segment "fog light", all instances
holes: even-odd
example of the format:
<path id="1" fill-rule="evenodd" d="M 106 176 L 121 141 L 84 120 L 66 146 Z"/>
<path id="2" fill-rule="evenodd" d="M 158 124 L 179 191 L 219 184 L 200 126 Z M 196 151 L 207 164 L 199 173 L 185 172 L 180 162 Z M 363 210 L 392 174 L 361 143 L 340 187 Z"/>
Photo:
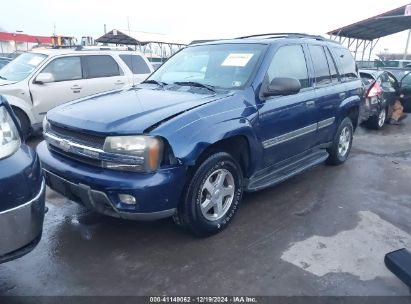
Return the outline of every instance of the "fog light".
<path id="1" fill-rule="evenodd" d="M 125 204 L 132 205 L 136 204 L 136 200 L 135 197 L 132 196 L 127 194 L 118 194 L 119 200 L 123 203 Z"/>

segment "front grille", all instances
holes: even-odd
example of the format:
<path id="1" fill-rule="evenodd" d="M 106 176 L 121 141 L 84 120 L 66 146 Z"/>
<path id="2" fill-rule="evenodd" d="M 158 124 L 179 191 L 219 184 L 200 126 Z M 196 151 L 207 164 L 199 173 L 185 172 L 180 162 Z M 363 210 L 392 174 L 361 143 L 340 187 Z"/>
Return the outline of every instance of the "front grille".
<path id="1" fill-rule="evenodd" d="M 100 149 L 103 149 L 104 144 L 105 140 L 105 136 L 101 136 L 75 131 L 57 126 L 52 124 L 50 124 L 49 132 L 61 138 L 69 140 L 76 143 L 82 144 L 82 145 Z"/>
<path id="2" fill-rule="evenodd" d="M 64 151 L 50 144 L 48 146 L 49 150 L 53 153 L 55 153 L 61 156 L 70 158 L 70 159 L 74 160 L 93 166 L 98 167 L 102 167 L 102 161 L 100 160 L 95 159 L 86 157 L 72 153 Z"/>

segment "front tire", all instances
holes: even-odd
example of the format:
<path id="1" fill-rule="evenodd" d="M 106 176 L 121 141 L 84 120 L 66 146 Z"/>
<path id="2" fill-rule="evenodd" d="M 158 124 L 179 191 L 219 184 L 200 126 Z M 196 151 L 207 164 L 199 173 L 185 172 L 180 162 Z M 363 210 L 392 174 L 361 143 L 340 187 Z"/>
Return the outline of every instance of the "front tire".
<path id="1" fill-rule="evenodd" d="M 341 123 L 337 131 L 331 147 L 326 151 L 329 153 L 329 157 L 326 162 L 331 165 L 340 165 L 344 163 L 347 159 L 351 150 L 353 137 L 353 132 L 354 130 L 352 122 L 347 116 Z"/>
<path id="2" fill-rule="evenodd" d="M 190 229 L 196 236 L 208 236 L 221 231 L 226 228 L 233 218 L 238 208 L 241 201 L 243 190 L 243 177 L 241 168 L 237 161 L 229 154 L 224 152 L 218 152 L 208 157 L 195 171 L 183 197 L 183 202 L 174 218 L 178 225 L 183 225 Z"/>

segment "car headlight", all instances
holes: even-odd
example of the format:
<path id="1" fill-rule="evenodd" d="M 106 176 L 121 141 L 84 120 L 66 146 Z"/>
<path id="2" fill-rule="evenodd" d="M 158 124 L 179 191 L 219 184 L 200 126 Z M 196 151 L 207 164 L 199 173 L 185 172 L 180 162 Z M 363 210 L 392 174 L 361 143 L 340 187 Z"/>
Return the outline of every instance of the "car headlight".
<path id="1" fill-rule="evenodd" d="M 47 119 L 47 116 L 45 116 L 43 120 L 42 126 L 43 130 L 43 134 L 44 133 L 49 129 L 50 124 Z"/>
<path id="2" fill-rule="evenodd" d="M 163 142 L 158 138 L 147 136 L 117 136 L 106 138 L 103 151 L 117 156 L 112 162 L 104 161 L 103 166 L 110 169 L 143 172 L 151 172 L 157 170 L 160 165 L 162 158 L 163 146 Z M 124 158 L 124 163 L 121 159 L 121 155 L 128 156 Z M 132 157 L 136 160 L 131 162 L 129 157 Z"/>
<path id="3" fill-rule="evenodd" d="M 0 108 L 0 159 L 5 158 L 15 153 L 19 148 L 21 144 L 21 140 L 18 131 L 14 122 L 4 106 Z"/>

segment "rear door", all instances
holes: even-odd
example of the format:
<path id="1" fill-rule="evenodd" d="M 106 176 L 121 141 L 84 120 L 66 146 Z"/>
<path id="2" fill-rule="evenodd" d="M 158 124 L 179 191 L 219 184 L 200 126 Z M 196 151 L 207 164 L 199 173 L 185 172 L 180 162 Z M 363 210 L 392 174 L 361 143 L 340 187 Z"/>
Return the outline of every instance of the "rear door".
<path id="1" fill-rule="evenodd" d="M 44 116 L 46 112 L 55 107 L 66 102 L 85 96 L 87 95 L 83 89 L 84 83 L 80 56 L 66 56 L 56 58 L 50 61 L 39 73 L 51 73 L 54 78 L 54 82 L 39 84 L 35 83 L 35 78 L 38 74 L 28 83 L 33 100 L 33 112 L 39 117 Z"/>
<path id="2" fill-rule="evenodd" d="M 318 144 L 326 143 L 332 141 L 336 122 L 336 115 L 339 105 L 345 97 L 345 89 L 340 80 L 335 63 L 328 48 L 322 45 L 307 45 L 311 56 L 315 78 L 314 84 L 316 97 L 316 107 L 317 111 L 316 115 L 318 124 L 318 129 L 315 143 Z"/>
<path id="3" fill-rule="evenodd" d="M 116 89 L 120 89 L 128 84 L 128 80 L 124 73 L 118 64 L 115 60 L 111 55 L 85 55 L 81 57 L 82 61 L 85 84 L 81 89 L 86 95 L 90 95 L 102 92 Z"/>
<path id="4" fill-rule="evenodd" d="M 316 130 L 316 122 L 315 93 L 309 77 L 306 60 L 306 55 L 303 46 L 298 44 L 282 46 L 277 50 L 266 73 L 266 84 L 270 83 L 274 78 L 291 77 L 299 80 L 302 86 L 301 90 L 298 94 L 286 96 L 273 96 L 264 100 L 259 110 L 259 126 L 258 135 L 264 147 L 264 165 L 268 166 L 302 153 L 310 148 L 314 142 Z"/>

